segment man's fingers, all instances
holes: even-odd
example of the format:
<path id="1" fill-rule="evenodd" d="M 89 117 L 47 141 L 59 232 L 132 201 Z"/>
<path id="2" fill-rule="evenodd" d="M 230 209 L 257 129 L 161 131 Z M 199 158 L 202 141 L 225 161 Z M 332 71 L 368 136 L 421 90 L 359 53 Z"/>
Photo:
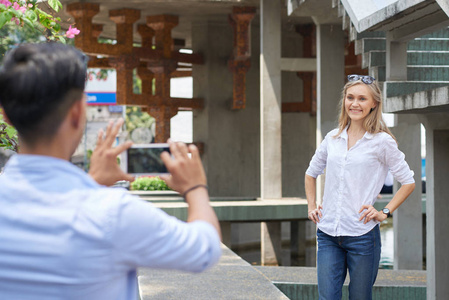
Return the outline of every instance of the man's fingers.
<path id="1" fill-rule="evenodd" d="M 201 158 L 200 157 L 200 156 L 198 148 L 197 149 L 196 145 L 192 144 L 190 145 L 188 146 L 190 147 L 188 147 L 191 154 L 192 159 L 196 160 Z"/>
<path id="2" fill-rule="evenodd" d="M 135 179 L 135 177 L 129 174 L 125 173 L 123 173 L 123 180 L 130 181 L 128 182 L 133 182 Z"/>
<path id="3" fill-rule="evenodd" d="M 125 151 L 131 147 L 133 143 L 131 141 L 127 141 L 129 142 L 126 142 L 122 144 L 121 144 L 114 148 L 114 153 L 116 156 Z"/>
<path id="4" fill-rule="evenodd" d="M 103 137 L 104 133 L 103 129 L 101 129 L 98 131 L 97 144 L 95 145 L 99 146 L 101 145 L 103 141 Z"/>
<path id="5" fill-rule="evenodd" d="M 123 119 L 119 119 L 115 124 L 110 123 L 108 126 L 108 129 L 107 134 L 105 138 L 105 142 L 108 147 L 111 147 L 114 142 L 117 135 L 120 129 L 123 124 Z"/>
<path id="6" fill-rule="evenodd" d="M 175 142 L 171 142 L 170 144 L 169 142 L 170 151 L 174 158 L 176 159 L 182 157 L 182 155 L 178 145 L 179 144 Z"/>
<path id="7" fill-rule="evenodd" d="M 188 149 L 185 143 L 179 142 L 177 144 L 181 155 L 183 156 L 181 157 L 188 158 Z"/>
<path id="8" fill-rule="evenodd" d="M 165 181 L 168 186 L 170 187 L 171 185 L 171 179 L 172 181 L 171 175 L 167 174 L 163 174 L 165 175 L 161 175 L 160 178 L 164 181 Z"/>
<path id="9" fill-rule="evenodd" d="M 172 158 L 168 152 L 164 151 L 160 156 L 165 165 L 170 173 L 171 173 L 172 166 L 174 162 L 173 162 Z M 172 151 L 172 148 L 170 148 L 170 151 Z"/>
<path id="10" fill-rule="evenodd" d="M 109 122 L 106 128 L 104 140 L 107 140 L 110 135 L 112 129 L 113 123 L 113 121 L 109 121 Z"/>

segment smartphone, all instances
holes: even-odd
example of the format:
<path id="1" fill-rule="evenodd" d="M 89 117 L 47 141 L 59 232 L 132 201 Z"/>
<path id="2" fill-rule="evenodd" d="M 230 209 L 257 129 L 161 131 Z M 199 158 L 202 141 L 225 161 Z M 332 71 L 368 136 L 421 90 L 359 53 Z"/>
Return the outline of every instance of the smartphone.
<path id="1" fill-rule="evenodd" d="M 122 169 L 126 172 L 132 175 L 139 176 L 156 176 L 165 174 L 169 173 L 160 156 L 162 152 L 166 151 L 166 152 L 170 153 L 169 145 L 165 143 L 154 143 L 150 144 L 139 144 L 131 145 L 133 146 L 122 153 L 125 155 L 122 155 L 121 162 Z"/>

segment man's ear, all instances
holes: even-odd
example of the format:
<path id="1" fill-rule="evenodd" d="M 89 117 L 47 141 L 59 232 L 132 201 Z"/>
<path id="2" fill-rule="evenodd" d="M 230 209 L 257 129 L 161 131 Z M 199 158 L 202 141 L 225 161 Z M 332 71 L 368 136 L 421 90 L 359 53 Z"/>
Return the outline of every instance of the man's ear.
<path id="1" fill-rule="evenodd" d="M 78 129 L 80 125 L 81 126 L 83 125 L 82 122 L 84 107 L 84 102 L 81 100 L 76 100 L 72 105 L 69 111 L 68 115 L 70 124 L 73 128 Z"/>

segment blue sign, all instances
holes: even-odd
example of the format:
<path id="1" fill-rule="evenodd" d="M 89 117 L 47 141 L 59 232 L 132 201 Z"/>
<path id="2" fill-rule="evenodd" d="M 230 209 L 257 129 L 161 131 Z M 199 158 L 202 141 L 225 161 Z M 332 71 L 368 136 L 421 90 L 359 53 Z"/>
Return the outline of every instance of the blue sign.
<path id="1" fill-rule="evenodd" d="M 87 104 L 90 105 L 116 105 L 116 93 L 114 92 L 99 92 L 95 93 L 89 92 L 87 94 Z"/>
<path id="2" fill-rule="evenodd" d="M 122 113 L 123 111 L 123 106 L 119 105 L 113 105 L 115 106 L 110 105 L 112 106 L 108 106 L 109 112 L 114 113 Z"/>

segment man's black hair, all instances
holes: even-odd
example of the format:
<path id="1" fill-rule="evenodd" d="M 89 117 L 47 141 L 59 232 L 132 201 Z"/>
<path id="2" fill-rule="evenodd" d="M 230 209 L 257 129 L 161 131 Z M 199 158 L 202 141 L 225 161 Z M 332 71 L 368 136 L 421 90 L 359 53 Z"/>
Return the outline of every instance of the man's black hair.
<path id="1" fill-rule="evenodd" d="M 85 85 L 86 71 L 85 55 L 73 47 L 56 43 L 43 43 L 41 44 L 24 44 L 8 52 L 3 61 L 3 65 L 0 70 L 0 104 L 3 108 L 6 115 L 17 130 L 21 138 L 27 143 L 33 145 L 38 139 L 51 139 L 59 128 L 69 109 L 75 101 L 81 100 Z"/>

